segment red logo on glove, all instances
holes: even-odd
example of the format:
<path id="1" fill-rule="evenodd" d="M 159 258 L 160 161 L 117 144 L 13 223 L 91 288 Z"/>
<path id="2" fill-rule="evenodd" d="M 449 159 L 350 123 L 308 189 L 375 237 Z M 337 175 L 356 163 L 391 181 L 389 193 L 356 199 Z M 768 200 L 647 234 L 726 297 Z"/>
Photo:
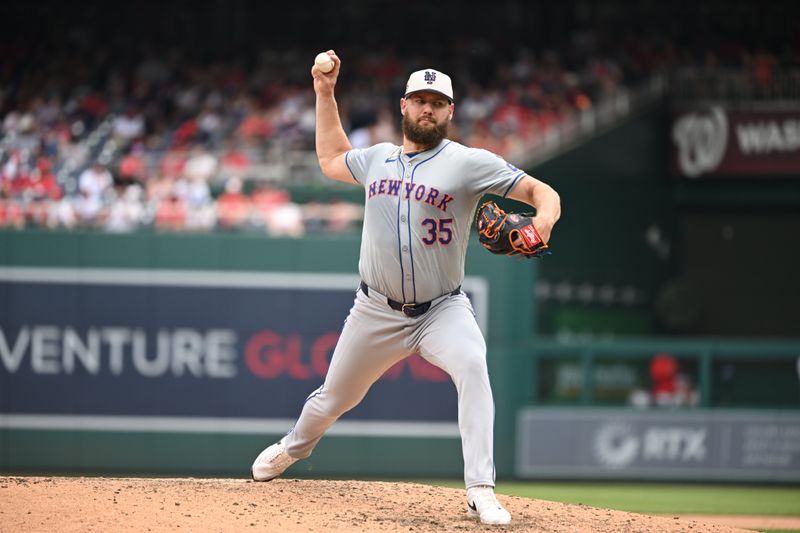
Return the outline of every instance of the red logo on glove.
<path id="1" fill-rule="evenodd" d="M 540 236 L 533 225 L 534 224 L 530 224 L 520 229 L 520 234 L 525 241 L 528 247 L 532 248 L 538 245 L 543 240 Z"/>

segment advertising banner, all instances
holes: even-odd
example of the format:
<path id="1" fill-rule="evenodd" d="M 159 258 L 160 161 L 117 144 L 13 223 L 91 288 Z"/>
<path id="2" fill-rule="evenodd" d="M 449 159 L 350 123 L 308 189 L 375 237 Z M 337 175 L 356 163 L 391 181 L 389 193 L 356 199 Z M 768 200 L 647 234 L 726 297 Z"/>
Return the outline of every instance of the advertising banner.
<path id="1" fill-rule="evenodd" d="M 800 481 L 800 414 L 791 412 L 707 410 L 673 411 L 618 409 L 525 408 L 518 413 L 517 473 L 520 477 L 564 479 L 632 479 L 651 480 Z"/>
<path id="2" fill-rule="evenodd" d="M 222 431 L 235 419 L 242 431 L 288 430 L 307 397 L 322 384 L 343 322 L 352 304 L 359 279 L 354 275 L 150 270 L 4 268 L 0 270 L 0 425 L 23 427 L 118 427 L 122 429 L 147 429 L 161 425 L 174 429 Z M 415 355 L 393 366 L 372 388 L 363 402 L 342 418 L 350 421 L 428 423 L 430 431 L 458 436 L 456 391 L 448 375 Z M 485 317 L 485 286 L 478 280 L 467 280 L 465 289 Z"/>
<path id="3" fill-rule="evenodd" d="M 773 111 L 742 111 L 726 109 L 720 106 L 712 106 L 679 111 L 674 114 L 671 133 L 671 163 L 673 174 L 684 178 L 745 177 L 789 177 L 800 178 L 800 109 Z"/>

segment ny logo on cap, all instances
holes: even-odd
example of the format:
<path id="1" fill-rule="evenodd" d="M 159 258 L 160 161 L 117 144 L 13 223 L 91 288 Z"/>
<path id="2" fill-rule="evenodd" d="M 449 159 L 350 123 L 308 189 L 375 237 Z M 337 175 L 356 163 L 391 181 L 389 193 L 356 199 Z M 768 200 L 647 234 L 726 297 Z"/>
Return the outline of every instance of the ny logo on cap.
<path id="1" fill-rule="evenodd" d="M 435 72 L 425 71 L 424 76 L 424 81 L 425 81 L 429 84 L 433 84 L 436 80 L 436 74 Z"/>

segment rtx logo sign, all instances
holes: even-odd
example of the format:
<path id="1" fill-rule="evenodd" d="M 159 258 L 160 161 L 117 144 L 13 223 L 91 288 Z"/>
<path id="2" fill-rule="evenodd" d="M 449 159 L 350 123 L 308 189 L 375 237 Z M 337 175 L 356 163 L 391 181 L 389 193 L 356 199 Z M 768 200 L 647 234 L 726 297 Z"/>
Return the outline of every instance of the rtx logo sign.
<path id="1" fill-rule="evenodd" d="M 707 430 L 703 428 L 682 428 L 678 427 L 664 428 L 655 427 L 647 430 L 644 434 L 643 459 L 647 461 L 676 461 L 680 462 L 703 461 L 706 457 L 706 444 Z"/>
<path id="2" fill-rule="evenodd" d="M 683 463 L 703 462 L 707 455 L 707 429 L 675 426 L 663 427 L 658 426 L 641 428 L 630 424 L 610 423 L 602 426 L 595 432 L 593 446 L 594 457 L 603 465 L 609 468 L 623 468 L 634 465 L 645 466 L 655 463 Z"/>

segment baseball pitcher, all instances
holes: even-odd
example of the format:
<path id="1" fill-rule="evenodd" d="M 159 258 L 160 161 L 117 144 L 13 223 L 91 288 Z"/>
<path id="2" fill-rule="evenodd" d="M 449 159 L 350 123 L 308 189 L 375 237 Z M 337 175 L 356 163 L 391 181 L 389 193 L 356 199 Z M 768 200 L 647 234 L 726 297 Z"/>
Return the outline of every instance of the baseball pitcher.
<path id="1" fill-rule="evenodd" d="M 509 524 L 512 518 L 494 496 L 495 474 L 493 455 L 494 406 L 486 362 L 486 345 L 470 302 L 461 289 L 467 245 L 477 203 L 486 192 L 524 202 L 537 209 L 535 216 L 507 214 L 492 204 L 483 206 L 476 221 L 483 245 L 492 252 L 537 257 L 546 249 L 553 227 L 560 215 L 560 197 L 551 187 L 521 171 L 491 152 L 467 147 L 446 138 L 455 109 L 451 78 L 439 71 L 427 69 L 411 73 L 401 103 L 403 146 L 383 142 L 365 149 L 353 149 L 342 126 L 333 92 L 342 63 L 332 49 L 328 51 L 334 67 L 314 65 L 311 70 L 316 97 L 316 150 L 322 172 L 331 179 L 362 186 L 365 192 L 365 210 L 359 265 L 361 280 L 322 386 L 308 396 L 296 424 L 284 438 L 262 451 L 251 467 L 254 480 L 267 481 L 280 476 L 292 463 L 309 456 L 325 432 L 340 416 L 357 405 L 374 382 L 395 363 L 415 352 L 450 374 L 458 393 L 458 418 L 462 444 L 468 513 L 485 524 Z"/>

